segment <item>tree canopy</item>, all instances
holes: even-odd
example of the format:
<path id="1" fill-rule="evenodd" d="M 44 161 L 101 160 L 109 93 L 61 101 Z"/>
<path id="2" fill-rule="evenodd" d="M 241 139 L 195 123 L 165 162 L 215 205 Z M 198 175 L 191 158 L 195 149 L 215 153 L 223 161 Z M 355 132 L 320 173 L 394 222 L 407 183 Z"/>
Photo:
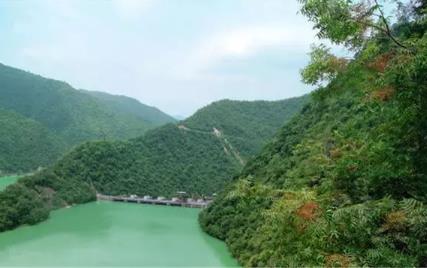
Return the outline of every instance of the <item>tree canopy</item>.
<path id="1" fill-rule="evenodd" d="M 427 266 L 427 117 L 427 42 L 425 12 L 425 1 L 413 1 L 405 5 L 398 5 L 400 12 L 391 20 L 396 23 L 390 24 L 377 1 L 325 0 L 303 0 L 302 11 L 313 22 L 321 37 L 355 50 L 355 56 L 339 69 L 330 68 L 335 57 L 324 45 L 314 50 L 311 63 L 302 73 L 305 82 L 321 85 L 312 95 L 312 100 L 295 119 L 285 125 L 259 155 L 248 163 L 233 184 L 223 191 L 211 206 L 201 212 L 199 219 L 202 228 L 210 234 L 225 241 L 233 254 L 242 265 L 250 267 L 364 266 L 385 267 Z M 411 10 L 406 16 L 399 16 L 403 8 Z"/>
<path id="2" fill-rule="evenodd" d="M 134 138 L 143 134 L 148 130 L 169 122 L 175 122 L 175 120 L 157 109 L 145 105 L 133 99 L 121 96 L 116 96 L 103 93 L 78 90 L 63 82 L 45 78 L 17 69 L 0 64 L 0 119 L 1 123 L 0 138 L 0 169 L 5 173 L 27 172 L 35 170 L 40 166 L 46 167 L 51 164 L 71 148 L 85 141 L 106 139 L 111 140 Z"/>
<path id="3" fill-rule="evenodd" d="M 177 124 L 169 124 L 149 131 L 143 136 L 126 141 L 105 141 L 87 142 L 77 147 L 62 158 L 53 166 L 33 175 L 20 179 L 14 187 L 6 188 L 0 195 L 0 231 L 13 228 L 25 223 L 30 224 L 45 219 L 50 210 L 64 206 L 92 201 L 97 193 L 112 195 L 128 195 L 175 196 L 177 191 L 184 191 L 195 197 L 212 194 L 224 188 L 242 168 L 244 163 L 259 151 L 267 140 L 271 138 L 280 126 L 291 119 L 308 100 L 308 96 L 298 98 L 273 102 L 258 101 L 254 102 L 220 101 L 203 108 L 190 118 Z M 20 218 L 23 213 L 35 216 Z M 29 202 L 33 197 L 36 201 L 34 205 Z"/>

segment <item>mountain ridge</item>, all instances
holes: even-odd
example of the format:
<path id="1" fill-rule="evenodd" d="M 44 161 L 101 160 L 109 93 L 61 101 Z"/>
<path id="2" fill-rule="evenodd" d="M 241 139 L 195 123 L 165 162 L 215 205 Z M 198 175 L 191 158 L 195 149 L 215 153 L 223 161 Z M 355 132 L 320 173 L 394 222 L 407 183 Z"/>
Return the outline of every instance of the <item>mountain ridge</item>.
<path id="1" fill-rule="evenodd" d="M 126 110 L 129 114 L 133 114 L 148 122 L 153 124 L 154 126 L 158 126 L 167 123 L 176 122 L 177 120 L 173 117 L 166 114 L 160 110 L 156 107 L 147 105 L 142 103 L 138 100 L 124 95 L 116 94 L 112 94 L 100 91 L 92 91 L 81 89 L 79 89 L 83 92 L 90 95 L 109 103 L 114 107 L 119 110 Z"/>
<path id="2" fill-rule="evenodd" d="M 94 93 L 89 94 L 75 89 L 65 82 L 47 78 L 5 65 L 0 63 L 0 108 L 37 122 L 50 132 L 46 139 L 54 137 L 61 145 L 62 154 L 83 141 L 105 139 L 126 139 L 140 136 L 148 130 L 169 122 L 176 122 L 173 118 L 154 108 L 150 107 L 130 98 L 117 97 L 103 93 Z M 52 155 L 50 161 L 30 161 L 32 164 L 28 166 L 29 158 L 20 166 L 13 163 L 6 163 L 0 165 L 0 169 L 7 173 L 22 172 L 27 172 L 51 163 L 58 158 Z M 147 118 L 143 118 L 146 111 L 148 111 Z M 26 133 L 31 139 L 31 132 Z M 17 146 L 16 153 L 21 149 Z M 7 156 L 1 156 L 7 160 Z M 14 169 L 6 168 L 6 165 Z M 52 147 L 52 151 L 57 150 Z"/>
<path id="3" fill-rule="evenodd" d="M 211 195 L 225 187 L 242 168 L 242 161 L 247 161 L 256 149 L 247 150 L 244 144 L 245 139 L 259 148 L 270 138 L 270 134 L 294 116 L 308 100 L 308 96 L 271 103 L 264 103 L 255 110 L 259 121 L 246 115 L 246 111 L 254 108 L 250 105 L 234 102 L 239 108 L 229 104 L 221 105 L 216 104 L 211 106 L 212 112 L 206 112 L 206 108 L 192 118 L 176 123 L 170 123 L 148 131 L 142 136 L 124 141 L 104 141 L 86 142 L 68 153 L 54 165 L 31 176 L 24 177 L 0 193 L 0 231 L 10 229 L 25 223 L 36 223 L 47 218 L 51 210 L 69 205 L 89 202 L 96 199 L 96 193 L 112 195 L 128 195 L 175 196 L 178 191 L 184 191 L 193 196 Z M 282 115 L 269 119 L 275 122 L 269 125 L 273 128 L 263 132 L 250 133 L 254 125 L 268 118 L 272 110 Z M 234 124 L 241 124 L 239 139 L 232 139 Z M 219 120 L 231 112 L 240 111 L 230 120 Z M 24 218 L 16 217 L 25 211 L 28 216 Z M 214 120 L 210 123 L 197 124 L 205 120 Z M 185 126 L 195 127 L 195 131 Z M 219 126 L 215 123 L 223 121 Z"/>

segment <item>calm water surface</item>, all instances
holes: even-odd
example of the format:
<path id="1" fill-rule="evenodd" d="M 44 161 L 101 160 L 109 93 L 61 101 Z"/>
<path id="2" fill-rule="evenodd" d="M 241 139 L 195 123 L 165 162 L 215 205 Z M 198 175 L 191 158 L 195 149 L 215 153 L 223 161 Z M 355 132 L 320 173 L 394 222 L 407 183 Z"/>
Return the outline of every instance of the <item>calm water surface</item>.
<path id="1" fill-rule="evenodd" d="M 21 176 L 7 176 L 5 177 L 0 177 L 0 191 L 4 190 L 7 186 L 11 184 L 16 182 L 20 177 Z"/>
<path id="2" fill-rule="evenodd" d="M 25 226 L 9 232 L 0 233 L 0 266 L 147 266 L 215 266 L 219 267 L 236 266 L 236 262 L 230 255 L 224 243 L 203 233 L 198 225 L 197 216 L 199 210 L 187 208 L 118 203 L 102 201 L 54 211 L 49 220 L 34 226 Z"/>

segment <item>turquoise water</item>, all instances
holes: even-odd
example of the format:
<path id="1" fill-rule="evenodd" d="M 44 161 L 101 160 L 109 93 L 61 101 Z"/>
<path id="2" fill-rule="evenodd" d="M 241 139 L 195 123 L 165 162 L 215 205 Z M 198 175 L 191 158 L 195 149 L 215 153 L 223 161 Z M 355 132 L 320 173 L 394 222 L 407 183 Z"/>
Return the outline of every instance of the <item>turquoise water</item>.
<path id="1" fill-rule="evenodd" d="M 120 203 L 102 201 L 54 211 L 49 220 L 34 226 L 25 226 L 9 232 L 0 233 L 0 266 L 138 266 L 179 266 L 183 267 L 194 266 L 200 267 L 207 266 L 225 267 L 238 265 L 230 255 L 224 243 L 203 233 L 198 225 L 197 218 L 199 210 L 187 208 Z"/>
<path id="2" fill-rule="evenodd" d="M 0 191 L 4 190 L 7 186 L 16 182 L 20 177 L 21 176 L 8 176 L 4 177 L 0 177 Z"/>

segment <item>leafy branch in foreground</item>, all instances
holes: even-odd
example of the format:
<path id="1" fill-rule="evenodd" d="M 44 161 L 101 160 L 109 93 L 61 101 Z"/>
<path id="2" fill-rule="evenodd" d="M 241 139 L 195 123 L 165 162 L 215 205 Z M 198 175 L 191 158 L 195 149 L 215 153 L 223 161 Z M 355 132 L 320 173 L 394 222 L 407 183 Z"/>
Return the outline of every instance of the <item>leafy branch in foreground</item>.
<path id="1" fill-rule="evenodd" d="M 301 72 L 302 79 L 304 83 L 314 85 L 319 84 L 322 82 L 330 81 L 335 78 L 337 74 L 345 68 L 348 62 L 348 60 L 344 58 L 338 57 L 332 54 L 329 49 L 324 44 L 317 46 L 312 46 L 312 52 L 310 53 L 311 61 Z"/>
<path id="2" fill-rule="evenodd" d="M 347 47 L 354 50 L 360 50 L 369 38 L 375 35 L 380 34 L 390 39 L 397 46 L 406 50 L 409 47 L 395 36 L 390 25 L 389 19 L 384 12 L 384 6 L 375 0 L 298 0 L 302 4 L 301 13 L 306 16 L 309 20 L 315 24 L 314 28 L 318 30 L 317 36 L 322 39 L 328 39 L 336 44 L 343 44 Z M 384 1 L 385 4 L 392 1 Z"/>
<path id="3" fill-rule="evenodd" d="M 407 7 L 412 11 L 402 17 L 396 16 L 391 27 L 377 1 L 327 0 L 304 0 L 303 11 L 320 31 L 318 37 L 330 39 L 332 43 L 344 45 L 356 51 L 353 59 L 336 65 L 337 58 L 323 45 L 313 48 L 311 63 L 301 72 L 305 83 L 322 85 L 312 95 L 312 100 L 297 117 L 285 126 L 257 157 L 248 162 L 239 178 L 215 199 L 212 205 L 201 212 L 199 219 L 202 228 L 211 235 L 224 240 L 241 264 L 248 267 L 354 267 L 427 267 L 427 117 L 427 38 L 426 1 L 411 1 Z"/>

